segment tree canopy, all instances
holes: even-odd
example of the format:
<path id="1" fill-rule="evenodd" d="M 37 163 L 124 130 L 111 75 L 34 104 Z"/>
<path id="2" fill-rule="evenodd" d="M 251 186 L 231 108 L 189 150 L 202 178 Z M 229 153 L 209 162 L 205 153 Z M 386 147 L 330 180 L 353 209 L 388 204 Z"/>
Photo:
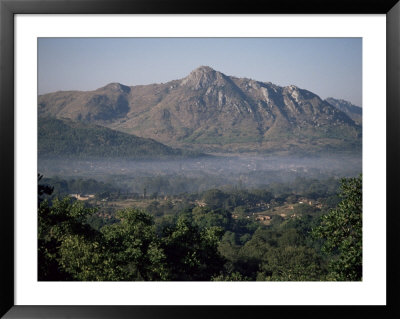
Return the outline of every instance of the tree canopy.
<path id="1" fill-rule="evenodd" d="M 38 279 L 42 281 L 66 280 L 91 281 L 231 281 L 261 280 L 266 281 L 315 281 L 319 280 L 358 281 L 362 279 L 362 177 L 342 179 L 339 193 L 340 201 L 335 208 L 324 211 L 306 204 L 296 204 L 297 197 L 289 194 L 281 200 L 295 207 L 293 217 L 285 218 L 276 213 L 267 224 L 259 222 L 247 212 L 252 203 L 272 204 L 276 197 L 267 191 L 257 191 L 236 190 L 230 193 L 217 190 L 211 190 L 200 195 L 207 205 L 196 205 L 178 201 L 166 201 L 162 204 L 154 200 L 149 202 L 148 209 L 129 208 L 117 211 L 110 222 L 106 223 L 98 216 L 98 209 L 68 197 L 61 199 L 49 196 L 53 190 L 52 186 L 39 184 L 38 191 L 39 200 L 38 215 Z"/>
<path id="2" fill-rule="evenodd" d="M 342 179 L 340 190 L 340 194 L 341 202 L 327 214 L 322 217 L 321 225 L 314 229 L 314 235 L 318 238 L 324 239 L 323 250 L 327 253 L 331 255 L 329 279 L 344 281 L 358 281 L 362 279 L 362 175 L 357 178 Z"/>

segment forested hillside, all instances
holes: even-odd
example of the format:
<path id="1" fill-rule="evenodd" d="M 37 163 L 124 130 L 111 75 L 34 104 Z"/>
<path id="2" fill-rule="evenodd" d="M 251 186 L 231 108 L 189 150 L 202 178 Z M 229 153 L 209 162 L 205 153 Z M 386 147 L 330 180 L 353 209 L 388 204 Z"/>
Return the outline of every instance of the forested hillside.
<path id="1" fill-rule="evenodd" d="M 167 146 L 150 139 L 143 138 L 113 130 L 105 127 L 94 125 L 87 125 L 69 120 L 63 120 L 47 117 L 38 119 L 38 153 L 39 157 L 48 157 L 52 158 L 56 157 L 85 159 L 86 158 L 100 158 L 104 159 L 111 158 L 143 159 L 154 158 L 177 158 L 187 156 L 199 155 L 197 153 L 175 149 Z"/>

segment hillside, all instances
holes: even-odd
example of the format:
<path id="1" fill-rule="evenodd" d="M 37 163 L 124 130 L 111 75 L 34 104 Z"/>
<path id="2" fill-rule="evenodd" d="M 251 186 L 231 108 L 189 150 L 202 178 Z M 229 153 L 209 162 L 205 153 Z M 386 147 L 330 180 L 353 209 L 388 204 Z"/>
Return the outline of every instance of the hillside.
<path id="1" fill-rule="evenodd" d="M 179 147 L 207 152 L 227 152 L 300 153 L 361 151 L 361 125 L 350 118 L 347 114 L 311 92 L 294 86 L 281 87 L 268 82 L 261 82 L 250 79 L 228 76 L 209 67 L 203 66 L 193 71 L 185 78 L 164 83 L 129 87 L 114 82 L 95 91 L 85 92 L 76 91 L 64 92 L 57 92 L 39 96 L 38 101 L 39 116 L 51 116 L 59 118 L 68 118 L 85 123 L 93 123 L 131 134 L 152 139 L 173 147 Z"/>
<path id="2" fill-rule="evenodd" d="M 337 108 L 345 113 L 352 119 L 357 123 L 360 124 L 362 123 L 362 108 L 351 103 L 345 100 L 332 98 L 333 97 L 328 98 L 324 100 L 326 101 Z"/>
<path id="3" fill-rule="evenodd" d="M 198 155 L 193 152 L 179 150 L 167 146 L 150 139 L 143 138 L 113 130 L 105 127 L 94 125 L 89 125 L 69 120 L 61 120 L 47 117 L 38 119 L 38 156 L 42 158 L 51 158 L 55 157 L 68 158 L 77 158 L 81 159 L 90 158 L 120 158 L 139 159 L 162 158 L 174 158 Z"/>

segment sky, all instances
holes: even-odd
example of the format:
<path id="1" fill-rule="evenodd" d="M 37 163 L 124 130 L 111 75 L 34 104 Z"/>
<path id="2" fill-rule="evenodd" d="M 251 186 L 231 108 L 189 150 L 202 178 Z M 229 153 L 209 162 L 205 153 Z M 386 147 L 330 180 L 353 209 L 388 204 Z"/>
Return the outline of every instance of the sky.
<path id="1" fill-rule="evenodd" d="M 163 83 L 173 80 L 183 78 L 200 65 L 206 65 L 227 75 L 249 78 L 282 86 L 294 85 L 313 92 L 323 98 L 332 97 L 346 100 L 362 107 L 362 38 L 356 38 L 38 38 L 38 93 L 43 94 L 63 90 L 93 90 L 112 82 L 118 82 L 127 86 L 157 83 Z"/>

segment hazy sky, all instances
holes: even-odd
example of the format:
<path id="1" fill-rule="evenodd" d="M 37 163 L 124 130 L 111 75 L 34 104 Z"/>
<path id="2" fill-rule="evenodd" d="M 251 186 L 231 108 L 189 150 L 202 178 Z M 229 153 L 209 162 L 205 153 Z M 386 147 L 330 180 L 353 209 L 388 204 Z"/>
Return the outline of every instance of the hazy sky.
<path id="1" fill-rule="evenodd" d="M 201 65 L 207 65 L 227 75 L 250 78 L 261 81 L 270 82 L 282 86 L 293 84 L 301 88 L 309 90 L 324 98 L 329 97 L 342 98 L 360 106 L 362 102 L 362 38 L 356 38 L 39 38 L 38 43 L 38 66 L 39 94 L 63 90 L 93 90 L 112 82 L 117 82 L 127 85 L 135 85 L 165 82 L 185 77 L 194 69 Z"/>

